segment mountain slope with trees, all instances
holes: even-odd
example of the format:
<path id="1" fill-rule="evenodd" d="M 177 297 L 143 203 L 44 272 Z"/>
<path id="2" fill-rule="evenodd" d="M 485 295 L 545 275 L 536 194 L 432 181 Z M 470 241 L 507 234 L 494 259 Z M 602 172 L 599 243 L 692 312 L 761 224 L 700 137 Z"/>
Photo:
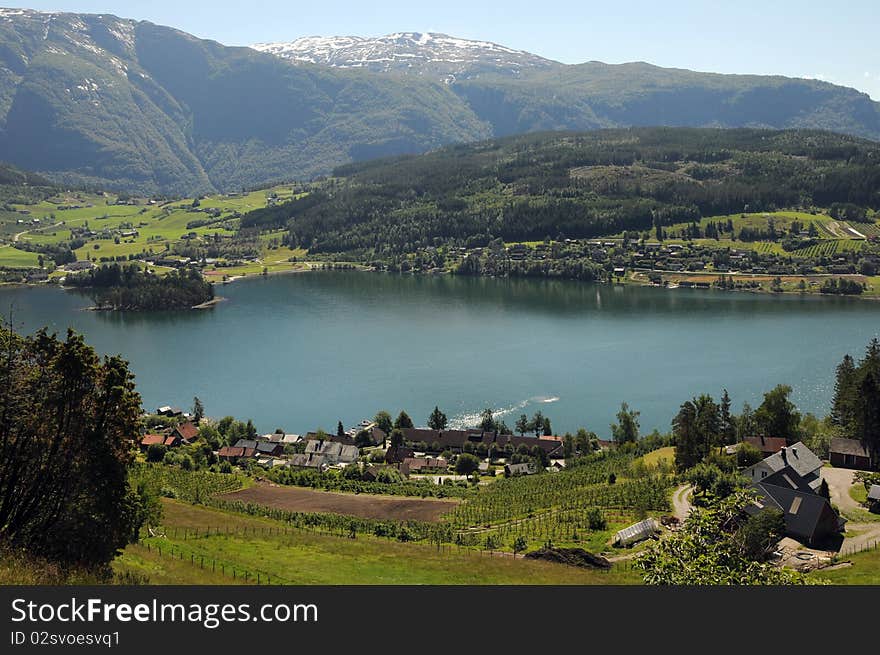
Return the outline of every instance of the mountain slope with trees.
<path id="1" fill-rule="evenodd" d="M 442 245 L 469 247 L 487 246 L 495 239 L 514 241 L 595 237 L 630 230 L 645 230 L 722 214 L 769 211 L 788 206 L 828 206 L 841 202 L 875 209 L 880 207 L 880 144 L 825 132 L 667 128 L 637 128 L 576 133 L 560 132 L 533 134 L 446 148 L 422 156 L 396 158 L 339 167 L 330 181 L 316 185 L 310 194 L 290 202 L 252 212 L 242 217 L 242 228 L 289 228 L 288 241 L 313 252 L 371 251 L 377 255 L 406 253 Z"/>
<path id="2" fill-rule="evenodd" d="M 2 9 L 0 13 L 0 148 L 5 160 L 63 183 L 132 191 L 192 194 L 318 176 L 343 163 L 405 153 L 420 153 L 448 144 L 539 130 L 588 129 L 634 125 L 735 126 L 825 129 L 880 139 L 880 105 L 861 92 L 817 81 L 776 77 L 716 75 L 637 64 L 609 65 L 596 62 L 570 66 L 548 62 L 523 68 L 517 75 L 481 63 L 480 74 L 453 80 L 287 61 L 249 48 L 229 47 L 166 27 L 109 16 Z"/>

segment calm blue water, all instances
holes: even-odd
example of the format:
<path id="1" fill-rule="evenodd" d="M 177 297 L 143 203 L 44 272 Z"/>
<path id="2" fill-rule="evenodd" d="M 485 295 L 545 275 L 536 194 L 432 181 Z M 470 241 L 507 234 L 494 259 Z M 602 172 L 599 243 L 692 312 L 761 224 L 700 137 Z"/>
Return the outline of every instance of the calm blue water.
<path id="1" fill-rule="evenodd" d="M 357 273 L 310 273 L 243 280 L 217 288 L 229 300 L 209 311 L 151 314 L 122 314 L 80 311 L 89 300 L 73 293 L 49 288 L 0 288 L 0 309 L 6 315 L 12 305 L 18 329 L 30 331 L 45 325 L 62 333 L 71 325 L 101 352 L 123 354 L 131 363 L 146 408 L 167 404 L 188 408 L 197 394 L 211 416 L 252 417 L 258 429 L 302 432 L 320 427 L 332 431 L 340 419 L 347 427 L 381 409 L 406 410 L 422 425 L 436 403 L 458 424 L 472 424 L 483 407 L 499 408 L 510 427 L 520 414 L 542 410 L 559 432 L 584 426 L 606 436 L 621 401 L 640 411 L 643 433 L 657 427 L 665 432 L 682 401 L 705 391 L 718 397 L 726 386 L 738 410 L 744 400 L 757 407 L 762 393 L 779 383 L 790 384 L 801 410 L 826 413 L 833 388 L 833 370 L 845 353 L 860 355 L 870 338 L 880 335 L 880 303 L 854 299 L 757 295 L 707 291 L 598 286 L 574 282 L 401 276 Z"/>

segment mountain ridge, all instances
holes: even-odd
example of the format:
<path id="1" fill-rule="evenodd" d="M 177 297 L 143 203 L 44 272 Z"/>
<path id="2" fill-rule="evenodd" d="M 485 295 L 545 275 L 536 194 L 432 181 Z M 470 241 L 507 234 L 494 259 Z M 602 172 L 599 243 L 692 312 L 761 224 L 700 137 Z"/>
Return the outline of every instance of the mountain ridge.
<path id="1" fill-rule="evenodd" d="M 442 49 L 467 43 L 490 44 L 492 51 L 520 56 L 516 71 L 480 57 L 417 76 L 318 63 L 293 63 L 275 55 L 195 37 L 177 29 L 110 15 L 0 9 L 0 149 L 5 160 L 61 183 L 149 193 L 194 194 L 318 176 L 348 162 L 392 155 L 426 152 L 444 145 L 545 130 L 582 130 L 646 125 L 825 129 L 880 140 L 880 105 L 858 91 L 818 81 L 779 77 L 724 75 L 658 67 L 647 63 L 564 65 L 487 42 L 469 42 L 451 37 L 427 39 Z M 423 40 L 417 33 L 396 33 L 406 43 Z"/>

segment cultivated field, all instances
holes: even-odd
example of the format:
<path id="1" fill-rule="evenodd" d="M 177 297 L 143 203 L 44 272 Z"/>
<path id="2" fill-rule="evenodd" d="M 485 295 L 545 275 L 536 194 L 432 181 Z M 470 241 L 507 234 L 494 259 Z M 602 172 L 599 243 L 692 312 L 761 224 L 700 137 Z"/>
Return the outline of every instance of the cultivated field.
<path id="1" fill-rule="evenodd" d="M 373 519 L 403 521 L 438 521 L 442 516 L 451 511 L 458 505 L 457 501 L 420 498 L 346 494 L 314 490 L 298 487 L 257 484 L 250 488 L 221 495 L 221 499 L 254 503 L 287 511 L 341 514 Z"/>
<path id="2" fill-rule="evenodd" d="M 151 584 L 225 584 L 243 582 L 281 584 L 441 584 L 464 585 L 489 584 L 638 584 L 641 578 L 627 566 L 615 566 L 609 573 L 512 557 L 508 554 L 490 554 L 449 545 L 441 547 L 360 535 L 355 539 L 292 529 L 282 522 L 242 515 L 164 499 L 165 516 L 161 532 L 165 537 L 150 537 L 126 549 L 113 565 L 116 574 L 138 578 Z"/>

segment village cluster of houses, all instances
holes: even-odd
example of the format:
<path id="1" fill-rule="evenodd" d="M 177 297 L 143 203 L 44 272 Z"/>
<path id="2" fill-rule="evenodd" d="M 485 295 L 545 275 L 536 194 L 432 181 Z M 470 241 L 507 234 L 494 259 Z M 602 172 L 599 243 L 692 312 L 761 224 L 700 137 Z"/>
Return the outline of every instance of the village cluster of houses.
<path id="1" fill-rule="evenodd" d="M 478 471 L 488 475 L 493 468 L 489 458 L 502 459 L 505 476 L 532 475 L 543 469 L 534 461 L 514 463 L 505 460 L 504 456 L 518 451 L 533 453 L 536 447 L 541 449 L 551 461 L 551 471 L 565 467 L 562 455 L 562 438 L 556 436 L 526 437 L 479 430 L 436 430 L 424 428 L 402 429 L 406 445 L 388 447 L 388 435 L 372 421 L 365 420 L 342 434 L 330 434 L 310 432 L 305 435 L 277 433 L 261 435 L 250 439 L 238 439 L 234 444 L 223 446 L 216 453 L 219 460 L 238 465 L 250 460 L 265 467 L 285 466 L 291 468 L 323 471 L 332 468 L 342 468 L 361 459 L 361 448 L 381 447 L 378 451 L 383 459 L 380 466 L 364 465 L 361 479 L 374 479 L 383 467 L 392 467 L 405 476 L 440 476 L 449 473 L 450 461 L 439 454 L 469 452 L 478 453 L 482 458 Z M 140 444 L 144 451 L 154 444 L 172 448 L 193 443 L 198 435 L 198 428 L 180 408 L 164 406 L 157 409 L 156 414 L 181 421 L 178 425 L 142 437 Z"/>

